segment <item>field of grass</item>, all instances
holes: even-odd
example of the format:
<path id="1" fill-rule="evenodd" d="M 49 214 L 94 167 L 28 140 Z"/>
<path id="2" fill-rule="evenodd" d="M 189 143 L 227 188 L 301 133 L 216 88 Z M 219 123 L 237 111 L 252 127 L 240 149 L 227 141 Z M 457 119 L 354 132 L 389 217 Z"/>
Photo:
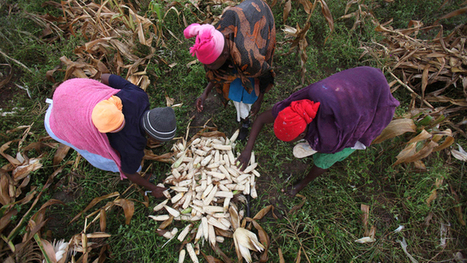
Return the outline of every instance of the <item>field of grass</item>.
<path id="1" fill-rule="evenodd" d="M 307 174 L 312 165 L 312 159 L 295 159 L 292 153 L 293 145 L 277 140 L 271 127 L 265 128 L 256 143 L 255 152 L 259 163 L 258 198 L 251 201 L 252 215 L 269 205 L 274 205 L 278 219 L 269 214 L 258 221 L 270 237 L 269 262 L 467 262 L 467 180 L 465 163 L 453 157 L 450 150 L 467 146 L 464 123 L 455 134 L 455 142 L 451 147 L 434 153 L 423 159 L 426 169 L 421 171 L 412 163 L 394 165 L 396 157 L 413 135 L 408 134 L 373 145 L 364 151 L 357 151 L 344 161 L 338 163 L 299 193 L 304 197 L 286 197 L 280 189 Z M 89 226 L 86 233 L 101 232 L 102 222 L 91 223 L 96 212 L 107 205 L 105 231 L 111 237 L 92 239 L 91 251 L 87 263 L 99 257 L 107 262 L 178 262 L 178 252 L 182 244 L 176 239 L 169 241 L 155 232 L 159 224 L 148 217 L 160 200 L 144 197 L 144 191 L 113 174 L 96 169 L 71 150 L 57 165 L 54 160 L 57 150 L 46 137 L 43 120 L 47 106 L 44 99 L 51 98 L 55 87 L 62 81 L 66 73 L 60 58 L 64 56 L 75 62 L 79 59 L 78 47 L 88 42 L 80 30 L 74 35 L 43 23 L 45 15 L 56 17 L 64 16 L 59 3 L 55 5 L 47 1 L 5 0 L 0 2 L 0 136 L 1 153 L 0 174 L 3 178 L 12 170 L 7 155 L 17 158 L 18 151 L 29 158 L 40 158 L 42 166 L 29 175 L 27 181 L 13 189 L 4 188 L 0 179 L 2 194 L 20 189 L 15 202 L 6 204 L 0 209 L 0 262 L 40 262 L 36 258 L 18 251 L 26 248 L 17 246 L 31 240 L 31 251 L 38 251 L 31 233 L 33 216 L 49 200 L 59 200 L 64 203 L 48 206 L 44 215 L 44 224 L 39 233 L 42 238 L 50 241 L 62 239 L 68 241 Z M 278 42 L 274 59 L 274 67 L 277 75 L 275 87 L 265 96 L 261 111 L 268 109 L 300 88 L 345 69 L 365 65 L 383 68 L 389 82 L 393 81 L 384 60 L 368 56 L 361 57 L 363 47 L 383 40 L 371 20 L 376 18 L 381 24 L 393 18 L 392 27 L 401 29 L 408 28 L 410 20 L 418 20 L 429 26 L 446 14 L 467 7 L 464 0 L 401 1 L 371 0 L 354 2 L 346 14 L 362 9 L 368 16 L 341 18 L 346 12 L 346 5 L 352 1 L 326 0 L 333 19 L 332 33 L 318 2 L 310 20 L 311 26 L 305 37 L 307 61 L 303 60 L 284 32 L 285 25 L 303 28 L 308 15 L 300 1 L 292 1 L 287 21 L 283 21 L 287 1 L 277 1 L 272 8 L 275 17 Z M 188 2 L 148 1 L 112 1 L 114 5 L 132 4 L 140 15 L 149 17 L 163 32 L 165 45 L 155 44 L 156 52 L 143 69 L 152 82 L 146 90 L 153 107 L 165 106 L 167 96 L 184 105 L 176 108 L 178 136 L 183 138 L 190 124 L 190 137 L 205 124 L 231 135 L 238 127 L 234 105 L 223 106 L 214 90 L 202 114 L 195 112 L 194 102 L 206 85 L 205 71 L 200 62 L 186 66 L 195 59 L 187 51 L 193 42 L 183 39 L 184 19 L 188 24 L 220 15 L 225 4 L 200 1 L 198 9 Z M 71 221 L 95 199 L 118 191 L 122 199 L 134 202 L 134 213 L 129 224 L 125 224 L 125 215 L 122 203 L 110 205 L 114 198 L 102 200 Z M 407 89 L 399 88 L 393 94 L 401 103 L 394 118 L 401 118 L 414 108 L 413 96 Z M 156 175 L 155 180 L 162 182 L 171 164 L 145 161 L 142 170 Z M 441 20 L 445 34 L 467 22 L 466 13 Z M 465 100 L 466 73 L 463 80 L 449 87 L 451 97 Z M 234 262 L 237 258 L 232 240 L 227 238 L 220 247 Z M 466 113 L 465 108 L 446 117 L 461 123 Z M 156 155 L 170 152 L 172 146 L 171 142 L 153 150 Z M 355 241 L 368 235 L 373 228 L 375 241 L 361 244 Z M 221 258 L 207 243 L 200 248 L 203 253 Z M 150 49 L 142 44 L 135 52 L 143 57 Z M 440 125 L 439 130 L 451 128 L 447 120 Z M 462 70 L 467 70 L 467 58 L 464 51 Z M 14 261 L 6 260 L 12 252 L 17 244 Z M 54 80 L 46 77 L 47 72 L 55 69 Z M 245 143 L 238 143 L 235 151 L 241 151 Z M 467 33 L 465 25 L 463 31 L 464 48 Z M 25 152 L 25 145 L 38 144 Z M 419 36 L 432 37 L 428 31 Z M 121 75 L 126 77 L 127 69 L 123 69 Z M 92 1 L 76 1 L 84 5 Z M 34 197 L 25 201 L 28 194 Z M 356 21 L 361 22 L 352 30 Z M 111 61 L 111 53 L 105 58 Z M 181 229 L 184 224 L 174 225 Z"/>

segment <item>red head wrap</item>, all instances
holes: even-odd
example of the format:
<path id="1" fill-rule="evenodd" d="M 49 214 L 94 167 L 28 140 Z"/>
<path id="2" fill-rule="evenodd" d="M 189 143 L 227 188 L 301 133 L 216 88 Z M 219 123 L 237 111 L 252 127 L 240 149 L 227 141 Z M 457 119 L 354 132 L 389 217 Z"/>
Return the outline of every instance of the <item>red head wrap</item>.
<path id="1" fill-rule="evenodd" d="M 307 126 L 315 117 L 320 104 L 319 102 L 315 102 L 305 99 L 303 100 L 295 101 L 278 113 L 278 115 L 274 123 L 274 132 L 277 138 L 281 140 L 286 142 L 291 141 L 295 139 L 305 130 Z"/>

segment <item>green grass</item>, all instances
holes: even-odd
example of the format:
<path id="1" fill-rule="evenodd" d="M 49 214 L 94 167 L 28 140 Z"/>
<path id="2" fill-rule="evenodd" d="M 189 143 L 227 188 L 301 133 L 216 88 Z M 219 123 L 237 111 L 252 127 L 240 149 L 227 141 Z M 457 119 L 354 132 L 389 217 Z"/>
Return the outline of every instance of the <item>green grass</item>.
<path id="1" fill-rule="evenodd" d="M 408 252 L 420 262 L 440 262 L 452 259 L 455 253 L 460 252 L 467 256 L 467 230 L 455 209 L 461 208 L 463 219 L 467 219 L 466 164 L 451 157 L 448 151 L 433 154 L 424 160 L 428 171 L 421 173 L 416 171 L 412 164 L 392 166 L 406 141 L 401 138 L 374 145 L 365 151 L 357 151 L 344 161 L 337 164 L 301 192 L 307 199 L 303 207 L 293 214 L 286 213 L 301 202 L 301 198 L 289 198 L 279 193 L 282 187 L 307 174 L 312 164 L 312 159 L 295 159 L 292 154 L 292 145 L 276 140 L 271 125 L 265 128 L 256 143 L 255 150 L 259 164 L 258 171 L 264 176 L 259 181 L 258 198 L 252 202 L 252 214 L 269 204 L 275 205 L 279 220 L 268 216 L 259 222 L 271 237 L 270 262 L 279 262 L 278 248 L 282 249 L 286 262 L 295 262 L 299 250 L 302 246 L 301 262 L 306 262 L 306 256 L 313 262 L 411 262 L 397 241 L 405 238 L 408 244 Z M 46 1 L 19 1 L 15 6 L 11 0 L 0 4 L 0 23 L 5 26 L 0 28 L 0 50 L 10 57 L 24 64 L 30 71 L 0 55 L 0 63 L 11 65 L 15 74 L 13 82 L 29 88 L 32 99 L 28 98 L 25 91 L 10 87 L 14 93 L 5 109 L 20 107 L 26 108 L 14 115 L 0 118 L 0 137 L 3 143 L 22 137 L 22 130 L 11 133 L 6 132 L 18 126 L 34 123 L 25 144 L 37 141 L 46 134 L 42 124 L 46 107 L 45 98 L 52 96 L 53 84 L 45 79 L 45 73 L 59 64 L 61 55 L 76 60 L 73 49 L 85 42 L 81 37 L 66 36 L 66 40 L 49 43 L 41 37 L 42 28 L 28 18 L 24 11 L 36 14 L 52 13 L 57 16 L 61 14 L 50 6 L 45 9 L 40 5 Z M 363 65 L 379 66 L 378 62 L 367 58 L 360 59 L 360 44 L 380 40 L 369 20 L 353 32 L 353 20 L 336 19 L 343 15 L 346 1 L 328 0 L 328 4 L 334 17 L 335 29 L 331 34 L 318 6 L 311 19 L 312 26 L 307 36 L 308 44 L 305 83 L 312 83 L 343 69 Z M 170 63 L 177 62 L 174 68 L 152 60 L 147 70 L 152 84 L 147 90 L 153 107 L 165 105 L 165 94 L 184 104 L 175 110 L 178 118 L 178 135 L 184 135 L 191 117 L 195 115 L 193 103 L 207 84 L 203 66 L 199 63 L 187 68 L 186 64 L 195 59 L 187 52 L 191 42 L 182 38 L 183 23 L 172 10 L 165 18 L 162 25 L 178 36 L 182 43 L 166 35 L 167 48 L 161 48 L 157 55 Z M 116 191 L 123 193 L 130 185 L 127 180 L 122 181 L 114 174 L 101 171 L 90 166 L 85 160 L 81 160 L 75 168 L 68 166 L 54 179 L 54 184 L 43 195 L 40 204 L 54 198 L 66 201 L 67 206 L 52 206 L 46 215 L 52 217 L 43 234 L 50 240 L 70 237 L 82 231 L 87 215 L 111 200 L 103 200 L 73 223 L 67 224 L 95 198 Z M 124 197 L 135 201 L 135 213 L 130 224 L 126 225 L 122 208 L 116 206 L 107 212 L 107 232 L 113 236 L 100 242 L 109 242 L 108 262 L 176 262 L 181 243 L 174 239 L 162 248 L 167 240 L 156 233 L 158 224 L 148 218 L 158 201 L 150 197 L 149 207 L 143 206 L 144 197 L 133 189 Z M 272 8 L 276 21 L 278 45 L 274 59 L 277 76 L 276 86 L 265 96 L 261 111 L 265 110 L 292 94 L 300 83 L 298 59 L 294 53 L 284 56 L 290 50 L 290 44 L 285 44 L 282 16 L 283 4 L 279 3 Z M 427 25 L 448 12 L 458 9 L 461 2 L 457 0 L 439 10 L 442 1 L 397 1 L 390 3 L 381 0 L 367 1 L 366 4 L 374 9 L 375 16 L 382 22 L 394 18 L 394 28 L 406 28 L 410 19 L 420 19 Z M 221 106 L 212 112 L 204 112 L 206 120 L 212 117 L 211 124 L 229 135 L 237 128 L 234 105 L 228 105 L 225 109 Z M 32 174 L 30 186 L 42 187 L 53 170 L 52 160 L 55 150 L 45 147 L 38 152 L 30 151 L 29 157 L 45 156 L 43 168 Z M 360 204 L 370 206 L 369 225 L 376 227 L 376 242 L 365 244 L 353 242 L 365 235 L 361 217 Z M 302 27 L 306 17 L 302 6 L 295 3 L 286 24 L 292 26 L 298 24 Z M 401 87 L 394 95 L 402 104 L 396 111 L 397 116 L 404 114 L 412 97 Z M 169 170 L 169 164 L 153 163 L 149 171 L 157 175 L 160 181 Z M 443 224 L 450 224 L 446 247 L 440 247 L 440 229 Z M 197 21 L 192 12 L 205 19 L 194 7 L 182 11 L 189 24 Z M 444 21 L 447 31 L 466 19 L 460 16 Z M 232 258 L 237 257 L 229 240 L 220 247 Z M 159 154 L 170 151 L 171 143 L 154 151 Z M 6 153 L 15 155 L 19 145 L 13 143 Z M 438 197 L 428 205 L 426 200 L 435 189 Z M 70 152 L 61 165 L 76 158 L 76 152 Z M 17 205 L 19 216 L 28 209 L 29 205 Z M 207 254 L 216 255 L 206 244 L 201 250 Z M 456 142 L 466 147 L 465 138 L 457 135 Z M 101 231 L 95 223 L 87 232 Z M 0 67 L 2 74 L 7 75 L 9 68 Z M 0 167 L 8 164 L 4 158 L 0 158 Z M 393 232 L 401 225 L 405 227 L 400 233 Z M 237 152 L 244 148 L 244 143 L 238 143 Z M 58 81 L 65 73 L 54 74 Z M 175 226 L 180 229 L 186 224 L 178 222 Z M 439 186 L 435 185 L 437 180 L 444 180 Z M 214 9 L 215 14 L 220 14 L 221 9 Z M 150 165 L 146 160 L 143 171 Z M 143 0 L 141 10 L 147 9 Z"/>

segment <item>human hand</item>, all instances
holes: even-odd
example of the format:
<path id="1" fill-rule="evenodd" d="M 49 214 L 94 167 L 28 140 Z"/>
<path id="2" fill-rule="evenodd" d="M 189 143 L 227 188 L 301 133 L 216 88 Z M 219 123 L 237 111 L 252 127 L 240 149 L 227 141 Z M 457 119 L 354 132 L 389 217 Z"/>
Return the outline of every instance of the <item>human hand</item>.
<path id="1" fill-rule="evenodd" d="M 206 97 L 203 93 L 201 96 L 197 98 L 195 105 L 196 105 L 196 110 L 197 108 L 198 112 L 202 112 L 204 108 L 204 102 Z"/>
<path id="2" fill-rule="evenodd" d="M 247 167 L 250 160 L 251 155 L 251 151 L 245 150 L 244 150 L 236 160 L 237 166 L 240 170 L 240 171 L 244 171 L 246 167 Z"/>
<path id="3" fill-rule="evenodd" d="M 252 117 L 256 115 L 259 111 L 261 106 L 261 103 L 258 102 L 258 100 L 255 102 L 254 102 L 251 108 L 250 113 L 250 117 Z"/>
<path id="4" fill-rule="evenodd" d="M 152 190 L 151 195 L 155 197 L 156 198 L 163 198 L 164 196 L 163 192 L 167 189 L 162 187 L 156 186 L 155 186 L 150 190 Z"/>

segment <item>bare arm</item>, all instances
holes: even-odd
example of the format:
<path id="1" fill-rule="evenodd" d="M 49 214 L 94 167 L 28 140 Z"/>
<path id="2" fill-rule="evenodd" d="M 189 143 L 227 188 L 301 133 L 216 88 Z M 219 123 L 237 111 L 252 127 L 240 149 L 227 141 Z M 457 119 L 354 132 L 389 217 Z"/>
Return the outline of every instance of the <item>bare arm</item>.
<path id="1" fill-rule="evenodd" d="M 250 117 L 256 116 L 256 115 L 259 111 L 261 107 L 262 102 L 264 95 L 265 94 L 260 92 L 257 99 L 254 103 L 251 108 L 250 115 Z"/>
<path id="2" fill-rule="evenodd" d="M 199 98 L 197 98 L 195 105 L 198 111 L 198 112 L 202 112 L 204 107 L 204 102 L 208 95 L 211 91 L 214 86 L 215 85 L 211 82 L 209 82 L 206 87 L 202 94 Z"/>
<path id="3" fill-rule="evenodd" d="M 123 173 L 130 181 L 151 191 L 153 191 L 151 193 L 154 197 L 158 198 L 162 198 L 164 196 L 162 192 L 166 189 L 161 187 L 156 186 L 148 181 L 148 180 L 144 178 L 138 173 L 128 174 L 123 172 Z"/>
<path id="4" fill-rule="evenodd" d="M 260 114 L 254 122 L 251 130 L 247 144 L 241 154 L 237 159 L 240 163 L 238 166 L 242 172 L 248 165 L 248 163 L 250 159 L 251 153 L 253 149 L 256 138 L 259 134 L 265 124 L 273 123 L 275 119 L 272 113 L 272 109 L 270 109 Z"/>
<path id="5" fill-rule="evenodd" d="M 106 85 L 109 85 L 109 78 L 111 74 L 109 74 L 105 73 L 107 74 L 102 74 L 101 77 L 101 82 Z"/>

